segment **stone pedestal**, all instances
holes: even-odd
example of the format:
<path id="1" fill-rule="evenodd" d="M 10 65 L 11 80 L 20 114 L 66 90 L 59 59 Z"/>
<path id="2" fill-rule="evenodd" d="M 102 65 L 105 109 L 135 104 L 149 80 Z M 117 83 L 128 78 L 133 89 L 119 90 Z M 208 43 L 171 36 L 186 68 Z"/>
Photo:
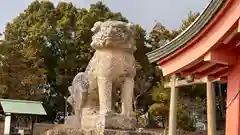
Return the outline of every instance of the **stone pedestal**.
<path id="1" fill-rule="evenodd" d="M 145 133 L 142 131 L 137 131 L 137 127 L 138 128 L 136 119 L 134 116 L 130 117 L 125 116 L 115 113 L 111 113 L 109 114 L 104 116 L 96 114 L 88 115 L 83 115 L 82 119 L 81 120 L 81 124 L 76 120 L 80 120 L 76 117 L 78 116 L 72 116 L 68 117 L 66 122 L 64 125 L 64 129 L 63 127 L 59 128 L 51 129 L 40 135 L 155 135 L 150 133 Z"/>
<path id="2" fill-rule="evenodd" d="M 50 130 L 40 135 L 154 135 L 156 134 L 148 133 L 141 132 L 135 131 L 119 130 L 106 129 L 102 130 L 94 129 L 90 130 L 76 129 L 53 129 L 55 130 Z"/>
<path id="3" fill-rule="evenodd" d="M 75 116 L 77 115 L 73 115 L 71 116 L 67 116 L 65 120 L 65 124 L 67 127 L 74 128 L 80 128 L 81 126 L 81 122 L 79 121 L 79 117 Z"/>
<path id="4" fill-rule="evenodd" d="M 121 115 L 116 113 L 111 113 L 105 116 L 96 114 L 94 115 L 83 115 L 81 122 L 82 122 L 81 125 L 83 129 L 110 129 L 127 130 L 136 130 L 138 127 L 136 118 L 133 116 L 130 117 Z"/>

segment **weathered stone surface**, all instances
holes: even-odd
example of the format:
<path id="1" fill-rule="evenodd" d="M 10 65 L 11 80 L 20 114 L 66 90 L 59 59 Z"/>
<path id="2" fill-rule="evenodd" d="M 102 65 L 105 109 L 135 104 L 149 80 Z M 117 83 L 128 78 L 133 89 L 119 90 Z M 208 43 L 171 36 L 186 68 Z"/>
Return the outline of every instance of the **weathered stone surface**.
<path id="1" fill-rule="evenodd" d="M 65 123 L 67 127 L 72 128 L 80 128 L 81 126 L 81 121 L 79 121 L 79 117 L 75 115 L 71 115 L 73 116 L 67 116 L 65 120 Z"/>
<path id="2" fill-rule="evenodd" d="M 128 130 L 136 130 L 138 127 L 136 117 L 132 116 L 133 117 L 129 116 L 126 116 L 115 113 L 113 113 L 111 114 L 106 116 L 105 119 L 105 125 L 104 125 L 106 129 L 113 129 Z"/>
<path id="3" fill-rule="evenodd" d="M 95 129 L 91 130 L 74 129 L 60 129 L 56 130 L 50 130 L 46 132 L 43 134 L 41 135 L 154 135 L 156 134 L 147 133 L 143 133 L 135 131 L 113 130 L 110 129 L 100 130 Z"/>
<path id="4" fill-rule="evenodd" d="M 111 113 L 107 115 L 101 115 L 97 114 L 93 115 L 83 115 L 82 120 L 82 121 L 81 125 L 83 129 L 93 129 L 98 128 L 107 129 L 111 129 L 128 130 L 136 130 L 138 127 L 137 121 L 135 116 L 127 116 L 115 113 Z"/>
<path id="5" fill-rule="evenodd" d="M 81 124 L 80 127 L 87 127 L 91 128 L 100 127 L 104 129 L 108 127 L 114 128 L 127 129 L 135 129 L 136 125 L 132 116 L 134 115 L 133 111 L 132 102 L 134 87 L 134 78 L 136 73 L 134 53 L 136 51 L 135 40 L 135 26 L 132 24 L 119 21 L 108 21 L 104 22 L 96 22 L 92 30 L 93 34 L 92 40 L 91 47 L 96 50 L 85 71 L 77 74 L 74 78 L 72 84 L 69 88 L 70 96 L 67 101 L 72 105 L 74 112 Z M 118 88 L 121 92 L 121 97 L 122 107 L 121 116 L 113 115 L 107 115 L 111 112 L 115 112 L 113 105 L 115 105 L 114 97 Z M 75 126 L 76 121 L 68 119 L 68 124 L 74 124 Z M 117 123 L 115 127 L 113 123 Z"/>

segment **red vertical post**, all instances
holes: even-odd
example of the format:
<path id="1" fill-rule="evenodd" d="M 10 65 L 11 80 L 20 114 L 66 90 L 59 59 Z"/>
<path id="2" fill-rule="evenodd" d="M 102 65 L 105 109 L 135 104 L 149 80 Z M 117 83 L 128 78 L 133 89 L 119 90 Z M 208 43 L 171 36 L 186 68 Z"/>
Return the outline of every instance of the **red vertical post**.
<path id="1" fill-rule="evenodd" d="M 229 68 L 228 75 L 228 85 L 227 92 L 226 117 L 226 135 L 240 135 L 240 96 L 239 92 L 240 88 L 240 59 L 239 57 L 236 63 L 236 64 Z"/>

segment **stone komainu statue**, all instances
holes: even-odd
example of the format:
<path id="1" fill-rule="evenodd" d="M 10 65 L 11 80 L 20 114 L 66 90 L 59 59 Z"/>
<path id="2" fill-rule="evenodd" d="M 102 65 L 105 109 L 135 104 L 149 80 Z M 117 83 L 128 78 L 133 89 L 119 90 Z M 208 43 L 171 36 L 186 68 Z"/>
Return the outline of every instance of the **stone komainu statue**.
<path id="1" fill-rule="evenodd" d="M 136 50 L 135 43 L 135 27 L 133 24 L 117 21 L 107 21 L 105 22 L 96 22 L 92 30 L 94 33 L 92 40 L 91 46 L 96 50 L 94 54 L 87 67 L 85 72 L 78 73 L 73 80 L 72 85 L 69 89 L 71 95 L 68 99 L 68 102 L 73 106 L 75 114 L 79 116 L 79 118 L 86 118 L 91 117 L 106 116 L 115 113 L 113 107 L 115 103 L 114 96 L 116 93 L 116 89 L 121 89 L 121 99 L 122 107 L 121 116 L 129 117 L 133 116 L 132 100 L 133 96 L 134 82 L 134 78 L 136 73 L 135 64 L 135 59 L 133 54 Z"/>

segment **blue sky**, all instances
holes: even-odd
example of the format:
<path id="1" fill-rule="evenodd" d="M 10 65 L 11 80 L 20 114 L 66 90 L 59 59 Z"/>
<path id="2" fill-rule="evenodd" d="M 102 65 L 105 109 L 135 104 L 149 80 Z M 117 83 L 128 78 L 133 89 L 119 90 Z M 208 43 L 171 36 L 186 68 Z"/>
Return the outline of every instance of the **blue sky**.
<path id="1" fill-rule="evenodd" d="M 143 28 L 149 31 L 155 23 L 156 21 L 160 22 L 165 26 L 170 29 L 177 29 L 180 25 L 183 19 L 187 17 L 189 11 L 191 10 L 195 12 L 200 12 L 206 7 L 210 0 L 104 0 L 104 3 L 113 11 L 117 12 L 121 12 L 124 16 L 128 18 L 128 20 L 134 23 L 140 24 Z M 10 21 L 14 18 L 27 7 L 29 3 L 34 0 L 1 0 L 0 11 L 0 32 L 3 32 L 5 27 L 6 23 Z M 72 2 L 78 7 L 82 7 L 86 8 L 89 4 L 97 2 L 98 0 L 64 0 L 66 1 Z M 56 3 L 60 1 L 65 1 L 63 0 L 51 0 Z"/>

